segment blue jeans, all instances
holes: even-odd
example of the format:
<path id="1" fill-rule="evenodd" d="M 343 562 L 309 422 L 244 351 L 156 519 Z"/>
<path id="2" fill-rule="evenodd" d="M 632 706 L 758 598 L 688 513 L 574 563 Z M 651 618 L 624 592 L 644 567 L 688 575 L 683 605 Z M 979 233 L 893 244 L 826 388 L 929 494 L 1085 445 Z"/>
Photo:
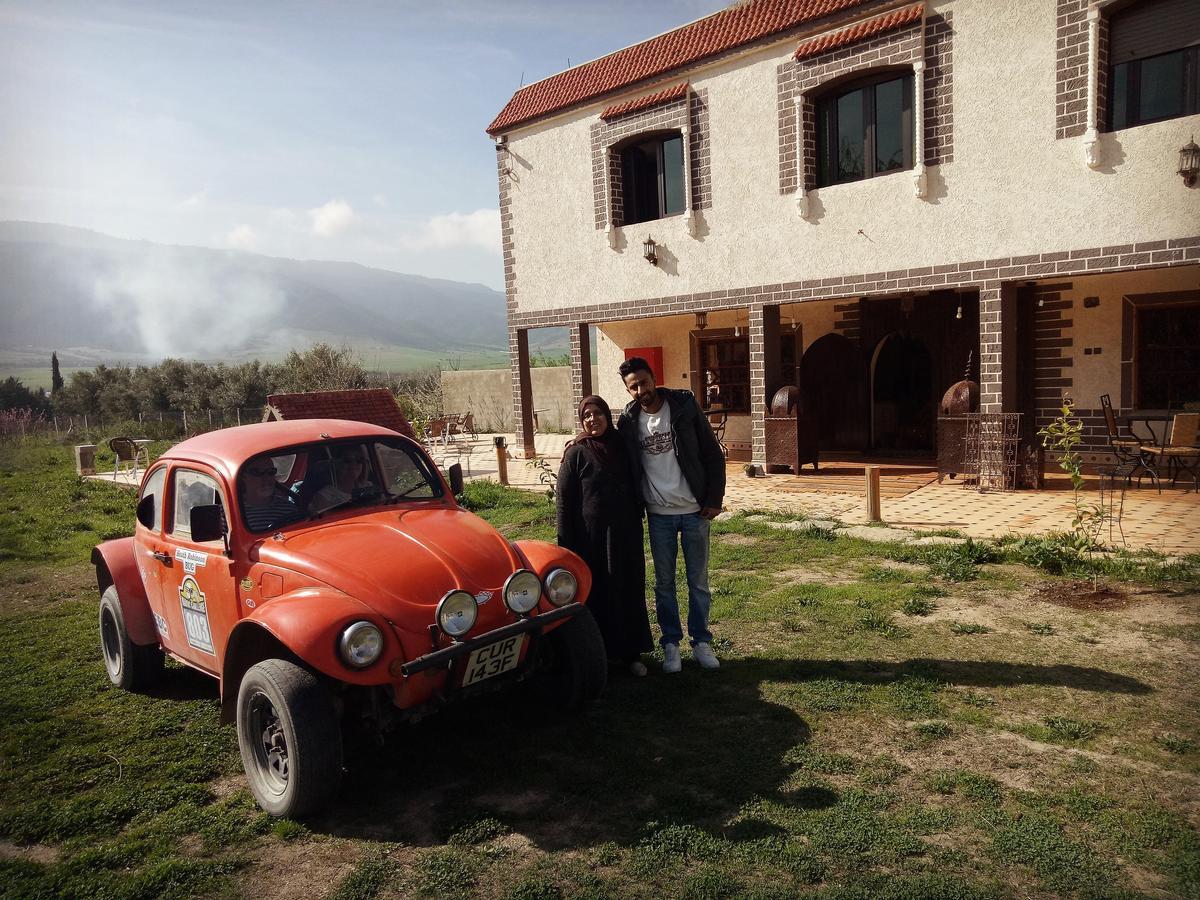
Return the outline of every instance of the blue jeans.
<path id="1" fill-rule="evenodd" d="M 676 593 L 676 565 L 679 545 L 682 544 L 688 589 L 688 632 L 692 643 L 711 643 L 712 637 L 708 624 L 711 596 L 708 579 L 710 521 L 695 513 L 680 515 L 663 515 L 647 513 L 649 540 L 655 572 L 655 592 L 657 617 L 662 633 L 660 644 L 679 644 L 683 636 Z"/>

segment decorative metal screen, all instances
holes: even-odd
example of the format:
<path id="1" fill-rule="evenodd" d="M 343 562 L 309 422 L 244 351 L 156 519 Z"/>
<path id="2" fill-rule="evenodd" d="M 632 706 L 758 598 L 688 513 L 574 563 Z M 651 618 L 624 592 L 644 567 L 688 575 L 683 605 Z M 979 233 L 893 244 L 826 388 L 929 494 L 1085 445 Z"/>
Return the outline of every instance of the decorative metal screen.
<path id="1" fill-rule="evenodd" d="M 963 485 L 972 487 L 981 492 L 990 491 L 1014 491 L 1017 487 L 1018 453 L 1020 413 L 973 413 L 963 416 L 967 421 L 964 461 L 966 470 Z"/>

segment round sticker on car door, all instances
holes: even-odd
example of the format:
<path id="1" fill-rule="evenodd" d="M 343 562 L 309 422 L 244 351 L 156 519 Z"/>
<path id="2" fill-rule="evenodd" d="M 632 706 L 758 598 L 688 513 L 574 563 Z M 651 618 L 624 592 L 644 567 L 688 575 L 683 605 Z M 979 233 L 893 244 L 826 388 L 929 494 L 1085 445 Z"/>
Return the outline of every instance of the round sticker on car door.
<path id="1" fill-rule="evenodd" d="M 179 588 L 179 592 L 187 642 L 193 648 L 209 654 L 215 654 L 207 611 L 205 595 L 192 575 L 185 575 Z"/>

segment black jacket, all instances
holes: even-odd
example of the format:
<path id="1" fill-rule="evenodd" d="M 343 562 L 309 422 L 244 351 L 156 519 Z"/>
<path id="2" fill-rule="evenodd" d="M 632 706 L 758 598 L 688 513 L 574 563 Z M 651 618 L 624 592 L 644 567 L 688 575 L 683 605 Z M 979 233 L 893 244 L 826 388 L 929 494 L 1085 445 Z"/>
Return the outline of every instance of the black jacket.
<path id="1" fill-rule="evenodd" d="M 721 508 L 726 484 L 725 458 L 706 416 L 702 414 L 692 392 L 659 387 L 658 391 L 663 394 L 671 408 L 671 422 L 675 435 L 674 445 L 676 457 L 686 480 L 701 508 Z M 642 410 L 636 401 L 631 401 L 625 408 L 618 420 L 618 431 L 625 440 L 636 483 L 640 486 L 644 475 L 638 431 L 638 420 Z"/>

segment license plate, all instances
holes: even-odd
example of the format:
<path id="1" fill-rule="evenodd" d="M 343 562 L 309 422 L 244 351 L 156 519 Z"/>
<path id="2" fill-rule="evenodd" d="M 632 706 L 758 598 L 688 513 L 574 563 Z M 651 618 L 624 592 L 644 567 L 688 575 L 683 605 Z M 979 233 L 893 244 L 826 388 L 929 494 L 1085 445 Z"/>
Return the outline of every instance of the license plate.
<path id="1" fill-rule="evenodd" d="M 521 634 L 487 645 L 476 650 L 469 656 L 462 684 L 465 687 L 510 670 L 516 667 L 526 635 Z"/>

